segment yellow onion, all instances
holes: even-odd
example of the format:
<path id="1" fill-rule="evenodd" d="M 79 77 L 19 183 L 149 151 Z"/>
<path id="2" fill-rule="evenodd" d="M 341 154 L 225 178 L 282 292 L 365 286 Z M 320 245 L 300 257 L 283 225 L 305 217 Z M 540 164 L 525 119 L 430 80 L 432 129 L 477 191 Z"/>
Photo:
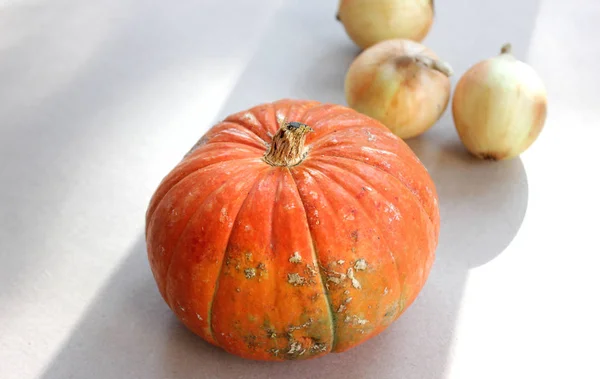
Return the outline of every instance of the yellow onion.
<path id="1" fill-rule="evenodd" d="M 511 52 L 511 45 L 507 44 L 502 47 L 500 55 L 476 63 L 458 81 L 453 98 L 452 111 L 455 127 L 462 142 L 470 153 L 482 159 L 497 160 L 509 159 L 519 155 L 529 148 L 538 137 L 545 123 L 547 111 L 547 94 L 543 81 L 531 66 L 517 59 Z"/>
<path id="2" fill-rule="evenodd" d="M 429 32 L 433 23 L 434 15 L 434 0 L 339 0 L 337 19 L 342 23 L 348 36 L 360 47 L 364 49 L 384 40 L 401 38 L 421 42 Z"/>
<path id="3" fill-rule="evenodd" d="M 451 83 L 449 78 L 452 74 L 452 69 L 448 64 L 440 60 L 432 50 L 417 42 L 404 39 L 395 39 L 381 42 L 363 51 L 351 64 L 345 77 L 345 95 L 348 106 L 379 121 L 389 128 L 396 136 L 405 139 L 420 135 L 436 123 L 445 111 L 449 103 L 451 94 Z"/>

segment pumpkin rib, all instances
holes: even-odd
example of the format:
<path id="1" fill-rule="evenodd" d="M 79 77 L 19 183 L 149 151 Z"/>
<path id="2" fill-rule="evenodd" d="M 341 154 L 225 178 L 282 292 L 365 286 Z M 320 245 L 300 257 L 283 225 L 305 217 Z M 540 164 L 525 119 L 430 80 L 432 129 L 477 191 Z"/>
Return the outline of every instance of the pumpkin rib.
<path id="1" fill-rule="evenodd" d="M 165 275 L 165 292 L 167 299 L 168 304 L 173 307 L 169 298 L 168 291 L 168 287 L 170 271 L 176 252 L 177 253 L 182 236 L 184 235 L 191 222 L 197 214 L 211 197 L 215 193 L 221 189 L 225 187 L 235 179 L 238 178 L 234 175 L 223 183 L 223 184 L 213 191 L 211 191 L 197 207 L 192 213 L 190 218 L 187 221 L 180 234 L 177 238 L 173 248 L 173 252 L 170 258 Z"/>
<path id="2" fill-rule="evenodd" d="M 218 141 L 212 142 L 211 139 L 200 144 L 195 144 L 186 155 L 183 159 L 190 159 L 194 158 L 198 155 L 208 153 L 200 149 L 207 147 L 213 147 L 216 149 L 221 149 L 242 148 L 250 148 L 253 150 L 263 151 L 264 147 L 259 148 L 259 147 L 246 144 L 238 142 L 232 142 Z"/>
<path id="3" fill-rule="evenodd" d="M 341 106 L 336 104 L 321 104 L 321 105 L 311 108 L 304 117 L 303 122 L 311 125 L 312 118 L 309 116 L 313 116 L 310 112 L 316 113 L 318 119 L 317 123 L 326 123 L 334 121 L 338 117 L 349 114 L 348 110 Z M 325 117 L 322 115 L 324 112 L 327 116 Z"/>
<path id="4" fill-rule="evenodd" d="M 337 180 L 328 175 L 313 164 L 310 169 L 318 172 L 333 183 L 337 184 L 343 191 L 347 193 L 349 197 L 353 199 L 355 203 L 364 213 L 366 218 L 371 224 L 375 230 L 376 234 L 383 240 L 386 247 L 396 268 L 398 287 L 402 287 L 400 279 L 401 278 L 400 269 L 394 255 L 392 250 L 377 223 L 372 218 L 367 210 L 361 202 L 342 184 Z M 360 179 L 376 192 L 383 198 L 389 201 L 384 195 L 375 190 L 374 186 L 373 186 L 362 177 L 344 168 L 328 163 L 323 162 L 320 164 L 325 164 L 341 171 L 346 174 L 350 174 Z"/>
<path id="5" fill-rule="evenodd" d="M 377 166 L 355 159 L 349 157 L 339 156 L 330 156 L 339 159 L 343 159 L 355 161 L 359 162 L 365 165 L 383 173 L 395 179 L 399 183 L 407 189 L 415 198 L 418 205 L 422 212 L 424 212 L 427 218 L 432 227 L 435 223 L 432 217 L 421 200 L 416 190 L 412 188 L 402 179 L 384 170 Z"/>
<path id="6" fill-rule="evenodd" d="M 324 105 L 310 100 L 302 101 L 284 100 L 271 103 L 262 104 L 249 110 L 259 123 L 261 117 L 256 116 L 258 111 L 268 112 L 271 119 L 273 120 L 265 120 L 263 127 L 269 140 L 264 142 L 269 143 L 272 138 L 277 132 L 280 126 L 282 119 L 278 116 L 283 116 L 289 122 L 294 121 L 301 122 L 305 122 L 310 113 L 320 110 L 325 107 Z M 297 114 L 292 114 L 293 110 Z M 319 122 L 324 121 L 320 119 Z"/>
<path id="7" fill-rule="evenodd" d="M 223 164 L 232 160 L 228 160 L 226 161 L 219 161 L 208 164 L 208 165 L 199 167 L 188 172 L 184 171 L 182 177 L 178 179 L 167 188 L 159 199 L 151 199 L 150 205 L 146 214 L 146 236 L 149 231 L 154 219 L 156 212 L 161 206 L 163 202 L 168 196 L 172 190 L 180 185 L 182 185 L 185 180 L 190 180 L 189 178 L 193 175 L 199 175 L 200 172 L 206 169 L 213 168 L 213 166 Z M 166 184 L 166 183 L 173 173 L 176 168 L 163 179 L 155 192 L 154 198 L 156 197 Z M 184 158 L 179 164 L 187 163 Z"/>
<path id="8" fill-rule="evenodd" d="M 282 114 L 287 115 L 285 119 L 289 122 L 290 121 L 295 121 L 292 119 L 287 119 L 292 112 L 291 112 L 294 105 L 294 103 L 290 102 L 291 103 L 287 104 L 287 109 L 285 109 L 285 111 L 281 109 L 281 108 L 277 110 L 280 110 Z M 276 116 L 278 112 L 276 109 Z"/>
<path id="9" fill-rule="evenodd" d="M 237 158 L 215 162 L 202 167 L 196 168 L 184 174 L 181 178 L 171 185 L 161 198 L 151 210 L 149 207 L 149 212 L 147 216 L 148 221 L 146 227 L 146 232 L 147 232 L 153 217 L 156 211 L 161 205 L 164 200 L 168 195 L 170 191 L 185 180 L 189 180 L 190 176 L 197 174 L 201 171 L 211 168 L 215 168 L 212 166 L 228 163 L 235 161 L 246 161 L 244 160 L 252 161 L 258 159 L 255 157 L 250 157 L 246 158 Z M 180 163 L 186 163 L 190 161 L 185 162 Z"/>
<path id="10" fill-rule="evenodd" d="M 332 166 L 345 172 L 350 173 L 355 176 L 359 178 L 369 185 L 370 189 L 375 187 L 366 179 L 365 179 L 363 175 L 353 172 L 344 167 L 339 166 L 334 164 L 333 163 L 322 158 L 321 159 L 315 158 L 323 163 Z M 417 197 L 417 204 L 423 213 L 425 213 L 429 222 L 433 227 L 433 221 Z M 396 180 L 403 186 L 406 187 L 408 191 L 412 194 L 416 196 L 414 192 L 400 180 Z M 335 156 L 329 156 L 335 159 L 350 159 L 350 158 Z M 383 171 L 377 167 L 372 165 L 366 164 L 368 166 L 373 168 L 377 170 Z M 396 177 L 390 173 L 384 171 L 388 176 Z M 382 195 L 386 199 L 388 199 L 381 194 L 381 192 L 375 191 Z"/>
<path id="11" fill-rule="evenodd" d="M 185 155 L 181 160 L 196 158 L 196 155 L 207 153 L 209 148 L 215 150 L 229 148 L 243 148 L 254 147 L 236 142 L 228 141 L 222 141 L 210 142 L 210 139 L 205 139 L 201 138 L 195 143 Z"/>
<path id="12" fill-rule="evenodd" d="M 228 136 L 231 135 L 235 135 L 234 131 L 238 131 L 241 129 L 233 128 L 228 129 L 224 129 L 218 132 L 211 136 L 211 137 L 204 145 L 219 143 L 226 143 L 237 144 L 254 148 L 260 150 L 264 150 L 265 146 L 264 145 L 264 140 L 257 141 L 249 138 L 255 134 L 245 134 L 249 139 L 247 142 L 242 140 L 238 141 L 212 141 L 218 137 Z"/>
<path id="13" fill-rule="evenodd" d="M 215 142 L 209 144 L 205 142 L 201 144 L 198 142 L 180 159 L 167 176 L 167 178 L 183 166 L 190 165 L 199 160 L 205 159 L 212 156 L 216 152 L 222 151 L 228 154 L 232 148 L 241 153 L 246 153 L 247 157 L 237 157 L 230 159 L 219 160 L 216 163 L 238 159 L 254 158 L 255 149 L 250 146 L 241 144 L 224 142 Z M 203 166 L 198 168 L 205 167 Z"/>
<path id="14" fill-rule="evenodd" d="M 248 199 L 257 189 L 261 183 L 273 168 L 271 167 L 264 167 L 255 177 L 255 182 L 244 198 L 233 220 L 231 228 L 225 244 L 225 248 L 223 252 L 218 272 L 216 276 L 215 286 L 212 298 L 208 306 L 207 318 L 207 322 L 210 333 L 213 340 L 218 343 L 214 333 L 213 320 L 213 306 L 218 289 L 221 276 L 223 271 L 224 259 L 230 246 L 231 238 L 240 214 L 246 205 Z"/>
<path id="15" fill-rule="evenodd" d="M 271 217 L 270 215 L 271 225 L 270 241 L 271 247 L 274 243 L 275 221 L 274 217 L 275 211 L 275 204 L 271 209 Z M 281 186 L 283 182 L 282 178 L 286 171 L 284 170 L 279 171 L 284 173 L 282 174 L 280 173 L 277 183 L 277 188 L 275 192 L 274 202 L 277 201 L 281 191 Z M 281 319 L 281 307 L 276 307 L 275 310 L 278 320 Z M 271 269 L 275 268 L 274 277 L 278 277 L 279 272 L 277 270 L 277 266 L 273 265 Z M 279 287 L 278 286 L 279 283 L 276 279 L 275 284 L 275 288 Z M 276 345 L 276 349 L 278 350 L 277 341 L 275 341 Z M 275 291 L 277 292 L 277 288 Z"/>
<path id="16" fill-rule="evenodd" d="M 276 120 L 278 120 L 277 116 L 279 113 L 285 116 L 285 121 L 288 122 L 300 120 L 304 119 L 309 111 L 314 108 L 311 107 L 312 104 L 309 102 L 305 102 L 300 104 L 293 102 L 289 102 L 289 106 L 284 110 L 280 108 L 275 107 L 275 114 Z M 277 130 L 274 131 L 273 135 L 277 133 L 279 127 L 278 125 Z M 297 114 L 293 114 L 293 110 L 295 113 Z"/>
<path id="17" fill-rule="evenodd" d="M 263 148 L 265 141 L 242 125 L 240 123 L 227 121 L 220 121 L 209 128 L 209 129 L 193 146 L 188 153 L 188 155 L 196 148 L 204 145 L 208 142 L 215 139 L 221 139 L 224 134 L 234 137 L 230 140 L 225 139 L 223 142 L 239 143 L 244 144 L 248 144 L 248 142 L 254 142 Z"/>
<path id="18" fill-rule="evenodd" d="M 278 118 L 278 108 L 281 104 L 285 104 L 285 101 L 277 101 L 279 102 L 268 103 L 258 107 L 253 107 L 252 112 L 258 121 L 259 119 L 257 112 L 261 110 L 266 104 L 266 112 L 268 116 L 272 118 L 274 122 L 267 122 L 263 124 L 267 136 L 271 139 L 276 133 L 279 128 L 280 121 Z M 275 128 L 271 128 L 272 125 Z"/>
<path id="19" fill-rule="evenodd" d="M 237 157 L 232 159 L 222 160 L 217 163 L 239 159 L 249 159 L 258 158 L 261 156 L 251 156 L 255 152 L 253 148 L 246 148 L 250 146 L 245 145 L 241 146 L 229 146 L 229 143 L 221 142 L 216 142 L 214 143 L 206 144 L 199 147 L 200 148 L 205 147 L 215 147 L 214 151 L 235 149 L 240 152 L 249 154 L 248 156 L 243 158 L 241 157 Z M 214 153 L 213 149 L 208 151 L 192 151 L 191 154 L 183 158 L 174 169 L 176 169 L 181 165 L 193 163 L 200 159 L 205 155 L 209 154 Z M 221 146 L 221 144 L 228 144 L 225 146 Z"/>
<path id="20" fill-rule="evenodd" d="M 153 197 L 156 197 L 161 191 L 166 182 L 171 178 L 176 171 L 184 166 L 193 164 L 209 156 L 216 150 L 222 150 L 226 152 L 228 151 L 225 149 L 231 149 L 231 146 L 218 146 L 216 143 L 209 146 L 204 144 L 199 146 L 195 146 L 193 150 L 189 151 L 161 181 Z M 236 160 L 254 159 L 259 157 L 252 157 L 253 150 L 238 147 L 238 152 L 248 153 L 248 157 L 235 157 L 231 159 L 225 159 L 222 157 L 218 157 L 221 159 L 204 166 L 197 167 L 184 175 L 181 179 L 199 170 L 209 167 L 213 165 Z M 152 198 L 147 213 L 149 217 L 160 201 L 153 199 Z M 179 182 L 181 180 L 178 180 L 165 191 L 165 195 L 170 188 Z M 200 149 L 206 146 L 206 150 L 200 150 Z"/>
<path id="21" fill-rule="evenodd" d="M 328 132 L 322 136 L 318 136 L 311 144 L 311 149 L 313 151 L 318 151 L 319 147 L 319 145 L 323 143 L 323 142 L 327 142 L 326 137 L 330 136 L 336 133 L 342 132 L 355 129 L 367 129 L 372 128 L 372 127 L 368 125 L 358 124 L 360 125 L 356 125 L 344 128 L 338 129 Z M 313 146 L 314 148 L 313 150 L 312 148 Z"/>
<path id="22" fill-rule="evenodd" d="M 268 103 L 266 112 L 270 118 L 271 116 L 273 121 L 274 122 L 270 122 L 270 121 L 263 125 L 266 132 L 267 138 L 272 139 L 273 135 L 275 135 L 278 129 L 280 120 L 278 118 L 277 106 L 283 102 L 276 102 L 274 103 Z M 262 107 L 266 104 L 263 104 L 263 106 L 255 107 L 252 111 L 257 120 L 260 120 L 256 113 L 263 108 Z M 273 129 L 271 129 L 270 125 L 274 125 L 276 127 Z"/>
<path id="23" fill-rule="evenodd" d="M 229 130 L 238 130 L 248 132 L 246 135 L 254 141 L 263 143 L 267 142 L 263 139 L 255 132 L 240 122 L 236 120 L 223 120 L 213 127 L 215 128 L 222 127 L 228 124 L 230 124 L 240 127 L 238 128 L 234 128 L 232 127 L 228 129 L 224 129 L 216 132 L 214 136 L 209 136 L 212 137 L 216 136 L 219 133 L 225 132 Z M 263 146 L 259 148 L 265 148 Z"/>
<path id="24" fill-rule="evenodd" d="M 395 179 L 408 189 L 408 190 L 415 198 L 417 203 L 422 211 L 426 214 L 427 218 L 433 227 L 434 222 L 433 219 L 427 210 L 426 210 L 424 205 L 415 190 L 410 187 L 405 181 L 378 167 L 365 162 L 355 158 L 333 155 L 327 155 L 328 157 L 332 157 L 340 159 L 345 159 L 350 160 L 361 163 L 365 165 L 373 168 Z M 312 159 L 316 159 L 322 160 L 325 158 L 319 157 L 318 156 Z"/>
<path id="25" fill-rule="evenodd" d="M 396 159 L 402 160 L 402 158 L 395 153 L 389 150 L 379 149 L 367 146 L 363 146 L 361 150 L 368 152 L 372 152 L 378 154 L 384 155 L 388 157 L 392 157 Z M 332 156 L 328 154 L 328 150 L 333 150 L 335 151 L 340 150 L 341 147 L 346 146 L 353 146 L 356 144 L 350 143 L 341 143 L 335 146 L 328 146 L 321 149 L 321 151 L 315 150 L 320 152 L 322 156 L 323 155 Z"/>
<path id="26" fill-rule="evenodd" d="M 261 140 L 267 143 L 267 140 L 259 135 L 258 133 L 245 124 L 243 119 L 236 119 L 235 117 L 242 118 L 241 113 L 240 113 L 229 116 L 221 122 L 233 123 L 240 126 L 254 135 Z M 268 138 L 270 132 L 263 123 L 258 120 L 260 119 L 256 116 L 254 108 L 243 113 L 249 114 L 253 115 L 252 116 L 263 129 L 263 131 Z"/>
<path id="27" fill-rule="evenodd" d="M 301 201 L 304 212 L 305 220 L 308 226 L 309 236 L 311 243 L 311 249 L 317 272 L 319 273 L 323 287 L 323 291 L 327 304 L 328 313 L 330 321 L 331 332 L 332 338 L 330 351 L 335 351 L 336 344 L 337 340 L 335 322 L 335 311 L 333 308 L 333 303 L 330 295 L 325 283 L 327 282 L 327 278 L 323 273 L 318 255 L 318 250 L 312 232 L 312 226 L 309 222 L 308 216 L 308 212 L 305 205 L 304 199 L 299 189 L 297 181 L 293 172 L 288 167 L 287 169 L 294 182 L 296 190 Z M 313 176 L 304 169 L 305 175 Z"/>

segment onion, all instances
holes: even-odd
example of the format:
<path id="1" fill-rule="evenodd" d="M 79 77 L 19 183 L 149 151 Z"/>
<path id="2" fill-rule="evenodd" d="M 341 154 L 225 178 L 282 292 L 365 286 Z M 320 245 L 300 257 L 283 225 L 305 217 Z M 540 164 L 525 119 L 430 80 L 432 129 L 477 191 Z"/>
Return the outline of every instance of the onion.
<path id="1" fill-rule="evenodd" d="M 453 99 L 452 110 L 455 127 L 462 142 L 470 153 L 481 159 L 498 160 L 510 159 L 519 155 L 529 148 L 538 137 L 545 123 L 547 111 L 547 94 L 543 81 L 532 67 L 514 57 L 511 52 L 511 45 L 507 44 L 502 47 L 500 55 L 479 62 L 469 69 L 458 81 Z"/>
<path id="2" fill-rule="evenodd" d="M 417 42 L 404 39 L 395 39 L 381 42 L 363 51 L 351 64 L 346 74 L 345 85 L 346 101 L 350 107 L 379 121 L 389 128 L 394 134 L 403 139 L 411 138 L 423 133 L 437 122 L 448 106 L 451 94 L 451 83 L 449 77 L 453 72 L 448 64 L 440 60 L 432 50 Z"/>
<path id="3" fill-rule="evenodd" d="M 426 37 L 433 23 L 434 15 L 434 0 L 341 0 L 339 4 L 337 18 L 343 25 L 348 36 L 361 48 L 365 49 L 379 42 L 389 39 L 410 39 L 420 43 Z"/>

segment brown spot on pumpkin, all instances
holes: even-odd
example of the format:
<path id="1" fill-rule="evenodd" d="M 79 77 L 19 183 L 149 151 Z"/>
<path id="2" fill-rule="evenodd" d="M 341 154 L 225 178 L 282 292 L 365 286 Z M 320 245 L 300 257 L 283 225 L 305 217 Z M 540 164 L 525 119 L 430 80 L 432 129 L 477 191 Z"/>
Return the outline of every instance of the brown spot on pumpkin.
<path id="1" fill-rule="evenodd" d="M 297 273 L 288 273 L 287 278 L 288 276 L 288 283 L 289 283 L 295 286 L 300 286 L 304 284 L 306 280 Z"/>
<path id="2" fill-rule="evenodd" d="M 292 341 L 289 346 L 287 353 L 287 354 L 295 356 L 299 356 L 303 355 L 306 351 L 301 344 L 297 341 Z"/>
<path id="3" fill-rule="evenodd" d="M 398 307 L 397 303 L 394 303 L 386 312 L 384 315 L 384 317 L 390 317 L 394 316 L 397 312 L 398 311 Z"/>
<path id="4" fill-rule="evenodd" d="M 354 324 L 361 325 L 366 325 L 369 321 L 365 319 L 363 319 L 355 315 L 352 315 L 348 321 L 348 315 L 345 321 L 347 322 L 351 322 L 350 321 Z"/>
<path id="5" fill-rule="evenodd" d="M 319 293 L 313 293 L 315 294 L 311 295 L 310 299 L 312 302 L 316 302 L 319 299 L 320 295 Z"/>
<path id="6" fill-rule="evenodd" d="M 227 208 L 222 208 L 220 212 L 219 222 L 223 223 L 228 220 Z"/>
<path id="7" fill-rule="evenodd" d="M 293 325 L 288 328 L 288 333 L 290 333 L 296 330 L 302 329 L 307 327 L 311 325 L 313 321 L 312 318 L 309 318 L 304 324 L 297 326 L 295 326 Z"/>
<path id="8" fill-rule="evenodd" d="M 361 289 L 362 288 L 360 283 L 354 276 L 354 272 L 352 268 L 349 268 L 347 272 L 348 279 L 349 277 L 350 279 L 353 287 L 357 289 Z"/>
<path id="9" fill-rule="evenodd" d="M 302 258 L 297 251 L 295 252 L 294 252 L 292 256 L 289 258 L 289 262 L 292 263 L 297 264 L 302 262 Z"/>
<path id="10" fill-rule="evenodd" d="M 257 340 L 257 337 L 253 335 L 249 335 L 249 336 L 244 337 L 244 340 L 249 349 L 254 350 L 259 346 L 259 343 L 255 340 Z"/>
<path id="11" fill-rule="evenodd" d="M 358 230 L 355 230 L 351 232 L 351 239 L 355 242 L 359 241 L 358 240 Z"/>
<path id="12" fill-rule="evenodd" d="M 272 348 L 266 351 L 276 357 L 278 357 L 280 350 L 275 348 Z"/>
<path id="13" fill-rule="evenodd" d="M 264 263 L 263 264 L 262 262 L 258 264 L 257 267 L 258 270 L 266 271 L 266 267 Z"/>
<path id="14" fill-rule="evenodd" d="M 250 279 L 256 276 L 256 270 L 253 268 L 248 268 L 244 270 L 244 274 L 247 279 Z"/>
<path id="15" fill-rule="evenodd" d="M 252 262 L 253 258 L 253 257 L 252 253 L 249 252 L 245 254 L 246 259 L 248 262 Z"/>
<path id="16" fill-rule="evenodd" d="M 316 343 L 311 347 L 311 351 L 316 353 L 321 352 L 325 352 L 327 349 L 327 345 L 324 343 Z"/>
<path id="17" fill-rule="evenodd" d="M 352 221 L 355 220 L 355 215 L 356 211 L 355 209 L 351 209 L 349 214 L 347 214 L 343 216 L 344 220 L 348 221 Z"/>
<path id="18" fill-rule="evenodd" d="M 315 277 L 317 274 L 317 272 L 313 266 L 309 264 L 307 264 L 306 267 L 305 272 L 308 276 L 313 277 Z"/>
<path id="19" fill-rule="evenodd" d="M 356 261 L 354 267 L 357 271 L 362 271 L 366 270 L 367 266 L 366 260 L 362 258 Z"/>
<path id="20" fill-rule="evenodd" d="M 345 280 L 345 276 L 344 274 L 340 274 L 343 275 L 339 277 L 329 276 L 327 279 L 327 280 L 336 284 L 340 284 L 341 283 L 344 278 Z"/>
<path id="21" fill-rule="evenodd" d="M 277 333 L 272 329 L 268 329 L 267 331 L 266 329 L 267 337 L 271 339 L 275 339 L 277 337 Z"/>

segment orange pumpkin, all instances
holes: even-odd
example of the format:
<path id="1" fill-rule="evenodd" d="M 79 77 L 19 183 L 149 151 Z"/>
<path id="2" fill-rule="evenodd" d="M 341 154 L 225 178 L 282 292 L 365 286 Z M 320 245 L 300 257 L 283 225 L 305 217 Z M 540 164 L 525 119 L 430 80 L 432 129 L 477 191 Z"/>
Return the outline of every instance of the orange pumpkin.
<path id="1" fill-rule="evenodd" d="M 310 101 L 280 100 L 234 114 L 212 127 L 163 180 L 152 197 L 146 216 L 146 234 L 149 262 L 160 293 L 176 315 L 191 331 L 228 352 L 248 359 L 263 360 L 305 359 L 348 350 L 383 331 L 407 309 L 423 287 L 432 266 L 439 236 L 439 211 L 436 189 L 426 170 L 408 146 L 380 123 L 347 107 Z"/>

